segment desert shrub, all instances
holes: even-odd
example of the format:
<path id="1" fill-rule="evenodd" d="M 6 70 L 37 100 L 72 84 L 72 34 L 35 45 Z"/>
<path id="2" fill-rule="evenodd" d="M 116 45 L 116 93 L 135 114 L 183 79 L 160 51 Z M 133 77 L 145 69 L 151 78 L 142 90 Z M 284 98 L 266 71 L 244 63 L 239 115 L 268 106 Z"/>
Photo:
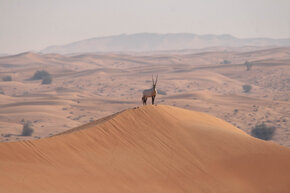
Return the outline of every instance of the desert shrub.
<path id="1" fill-rule="evenodd" d="M 251 91 L 252 87 L 251 85 L 243 85 L 243 89 L 245 93 L 247 93 Z"/>
<path id="2" fill-rule="evenodd" d="M 252 127 L 251 134 L 252 136 L 260 139 L 267 140 L 271 140 L 275 133 L 276 128 L 274 127 L 267 126 L 263 123 L 258 125 L 256 125 L 253 129 Z"/>
<path id="3" fill-rule="evenodd" d="M 22 96 L 29 96 L 29 92 L 27 91 L 23 91 Z"/>
<path id="4" fill-rule="evenodd" d="M 42 79 L 42 84 L 51 84 L 52 80 L 51 76 L 47 76 Z"/>
<path id="5" fill-rule="evenodd" d="M 227 60 L 225 60 L 224 59 L 223 64 L 231 64 L 231 61 Z"/>
<path id="6" fill-rule="evenodd" d="M 41 71 L 36 71 L 31 79 L 32 80 L 42 80 L 42 84 L 51 84 L 52 80 L 52 77 L 51 76 L 47 71 L 43 70 Z"/>
<path id="7" fill-rule="evenodd" d="M 2 80 L 5 81 L 12 81 L 12 77 L 9 75 L 2 77 Z"/>
<path id="8" fill-rule="evenodd" d="M 161 95 L 167 95 L 166 91 L 160 90 L 161 89 L 157 89 L 157 93 Z"/>
<path id="9" fill-rule="evenodd" d="M 28 121 L 23 124 L 22 133 L 21 135 L 24 136 L 31 136 L 34 131 L 34 128 L 33 130 L 31 122 Z"/>
<path id="10" fill-rule="evenodd" d="M 43 70 L 39 71 L 36 71 L 31 79 L 34 80 L 42 80 L 46 77 L 50 77 L 50 75 L 47 71 Z"/>
<path id="11" fill-rule="evenodd" d="M 0 94 L 5 95 L 5 93 L 2 89 L 1 87 L 0 89 Z"/>
<path id="12" fill-rule="evenodd" d="M 246 67 L 248 72 L 249 71 L 251 70 L 253 64 L 250 62 L 246 61 L 244 64 Z"/>
<path id="13" fill-rule="evenodd" d="M 12 136 L 13 135 L 9 133 L 7 134 L 2 134 L 0 135 L 7 138 Z"/>

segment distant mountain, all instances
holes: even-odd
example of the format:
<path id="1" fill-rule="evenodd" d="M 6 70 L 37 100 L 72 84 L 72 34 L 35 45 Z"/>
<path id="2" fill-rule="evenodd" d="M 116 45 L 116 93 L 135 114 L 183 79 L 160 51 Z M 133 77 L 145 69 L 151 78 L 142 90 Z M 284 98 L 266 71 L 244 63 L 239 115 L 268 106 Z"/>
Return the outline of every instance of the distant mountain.
<path id="1" fill-rule="evenodd" d="M 153 51 L 175 50 L 190 49 L 200 49 L 212 47 L 231 47 L 254 46 L 283 46 L 287 47 L 290 46 L 290 38 L 286 39 L 255 38 L 241 39 L 235 37 L 230 35 L 199 35 L 186 33 L 170 34 L 139 33 L 128 35 L 124 34 L 120 35 L 94 38 L 83 40 L 71 43 L 65 45 L 55 46 L 50 46 L 40 51 L 43 53 L 49 53 L 70 54 L 77 53 L 100 52 L 119 52 L 130 51 L 134 52 Z"/>

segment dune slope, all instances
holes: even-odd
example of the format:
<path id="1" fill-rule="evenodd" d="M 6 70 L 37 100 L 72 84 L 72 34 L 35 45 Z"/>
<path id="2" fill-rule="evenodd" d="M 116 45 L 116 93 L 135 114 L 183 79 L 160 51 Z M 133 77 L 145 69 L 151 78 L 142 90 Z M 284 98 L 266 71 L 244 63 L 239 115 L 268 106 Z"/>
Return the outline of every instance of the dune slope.
<path id="1" fill-rule="evenodd" d="M 94 122 L 53 137 L 38 140 L 4 143 L 0 144 L 0 192 L 27 192 L 31 193 L 52 192 L 64 193 L 69 192 L 110 192 L 114 193 L 159 192 L 171 193 L 176 192 L 239 192 L 258 193 L 277 192 L 290 192 L 290 149 L 278 145 L 253 138 L 226 122 L 206 114 L 191 111 L 169 106 L 160 105 L 156 106 L 149 105 L 140 108 L 130 109 L 99 121 Z"/>

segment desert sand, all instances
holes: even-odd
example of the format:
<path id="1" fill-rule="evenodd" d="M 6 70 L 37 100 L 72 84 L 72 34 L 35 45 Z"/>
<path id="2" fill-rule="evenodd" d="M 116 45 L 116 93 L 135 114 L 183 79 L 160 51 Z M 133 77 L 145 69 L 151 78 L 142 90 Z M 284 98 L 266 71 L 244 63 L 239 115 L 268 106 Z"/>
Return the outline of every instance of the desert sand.
<path id="1" fill-rule="evenodd" d="M 227 122 L 207 114 L 164 105 L 146 106 L 129 109 L 106 118 L 48 138 L 16 142 L 0 143 L 0 192 L 19 193 L 29 193 L 56 192 L 60 193 L 85 192 L 109 192 L 113 193 L 130 192 L 164 192 L 168 193 L 182 192 L 261 193 L 287 193 L 290 189 L 290 149 L 271 142 L 266 142 L 252 137 Z"/>
<path id="2" fill-rule="evenodd" d="M 152 74 L 159 74 L 157 88 L 160 92 L 156 98 L 156 103 L 174 106 L 207 113 L 222 119 L 234 125 L 249 134 L 254 126 L 263 122 L 277 129 L 272 141 L 290 148 L 290 97 L 289 92 L 290 86 L 289 82 L 290 76 L 290 48 L 273 48 L 267 49 L 248 47 L 231 49 L 221 48 L 215 48 L 199 50 L 189 50 L 143 53 L 97 53 L 68 55 L 50 54 L 44 54 L 28 52 L 10 56 L 0 57 L 0 141 L 5 142 L 41 138 L 50 136 L 107 116 L 125 109 L 141 105 L 142 90 L 150 88 L 152 83 L 151 78 Z M 37 70 L 45 70 L 49 72 L 54 80 L 48 85 L 42 85 L 40 80 L 33 81 L 29 80 Z M 34 133 L 27 137 L 21 136 L 22 125 L 26 120 L 33 123 Z M 246 84 L 251 85 L 253 89 L 248 93 L 244 93 L 242 86 Z M 254 64 L 252 69 L 248 72 L 244 64 L 246 60 Z M 2 77 L 9 75 L 12 77 L 12 81 L 2 81 Z"/>

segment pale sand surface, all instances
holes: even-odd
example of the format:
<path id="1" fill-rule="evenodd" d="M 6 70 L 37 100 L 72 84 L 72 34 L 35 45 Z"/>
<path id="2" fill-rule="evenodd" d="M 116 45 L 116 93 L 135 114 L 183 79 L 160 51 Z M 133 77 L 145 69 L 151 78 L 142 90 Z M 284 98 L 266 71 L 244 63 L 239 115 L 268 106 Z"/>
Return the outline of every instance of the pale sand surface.
<path id="1" fill-rule="evenodd" d="M 132 53 L 124 54 L 108 53 L 82 54 L 70 56 L 55 54 L 38 54 L 30 52 L 11 56 L 0 57 L 0 78 L 6 75 L 11 75 L 13 81 L 9 82 L 0 81 L 0 96 L 0 141 L 4 142 L 40 138 L 50 136 L 129 108 L 141 105 L 141 98 L 142 90 L 151 87 L 151 75 L 159 74 L 157 88 L 166 92 L 156 97 L 156 103 L 175 106 L 207 113 L 227 121 L 249 134 L 252 127 L 263 122 L 270 126 L 276 127 L 276 133 L 272 139 L 275 143 L 290 147 L 290 91 L 290 48 L 274 48 L 263 50 L 253 50 L 244 48 L 231 50 L 213 49 L 196 51 L 189 50 L 151 53 Z M 45 70 L 52 74 L 53 82 L 49 85 L 42 85 L 40 81 L 33 81 L 29 80 L 37 70 Z M 33 122 L 34 134 L 30 137 L 20 136 L 24 120 Z M 242 87 L 245 83 L 253 86 L 250 93 L 244 93 Z M 247 59 L 254 64 L 250 71 L 246 71 L 244 63 Z M 230 64 L 223 64 L 223 60 L 230 60 Z"/>
<path id="2" fill-rule="evenodd" d="M 115 193 L 146 192 L 162 192 L 171 193 L 176 192 L 257 193 L 288 193 L 290 189 L 290 149 L 271 142 L 266 142 L 252 137 L 228 123 L 222 120 L 206 114 L 165 105 L 149 106 L 129 109 L 105 119 L 53 137 L 36 140 L 2 143 L 0 145 L 0 192 L 19 193 L 30 193 L 55 192 L 59 193 L 86 192 L 108 192 Z"/>

